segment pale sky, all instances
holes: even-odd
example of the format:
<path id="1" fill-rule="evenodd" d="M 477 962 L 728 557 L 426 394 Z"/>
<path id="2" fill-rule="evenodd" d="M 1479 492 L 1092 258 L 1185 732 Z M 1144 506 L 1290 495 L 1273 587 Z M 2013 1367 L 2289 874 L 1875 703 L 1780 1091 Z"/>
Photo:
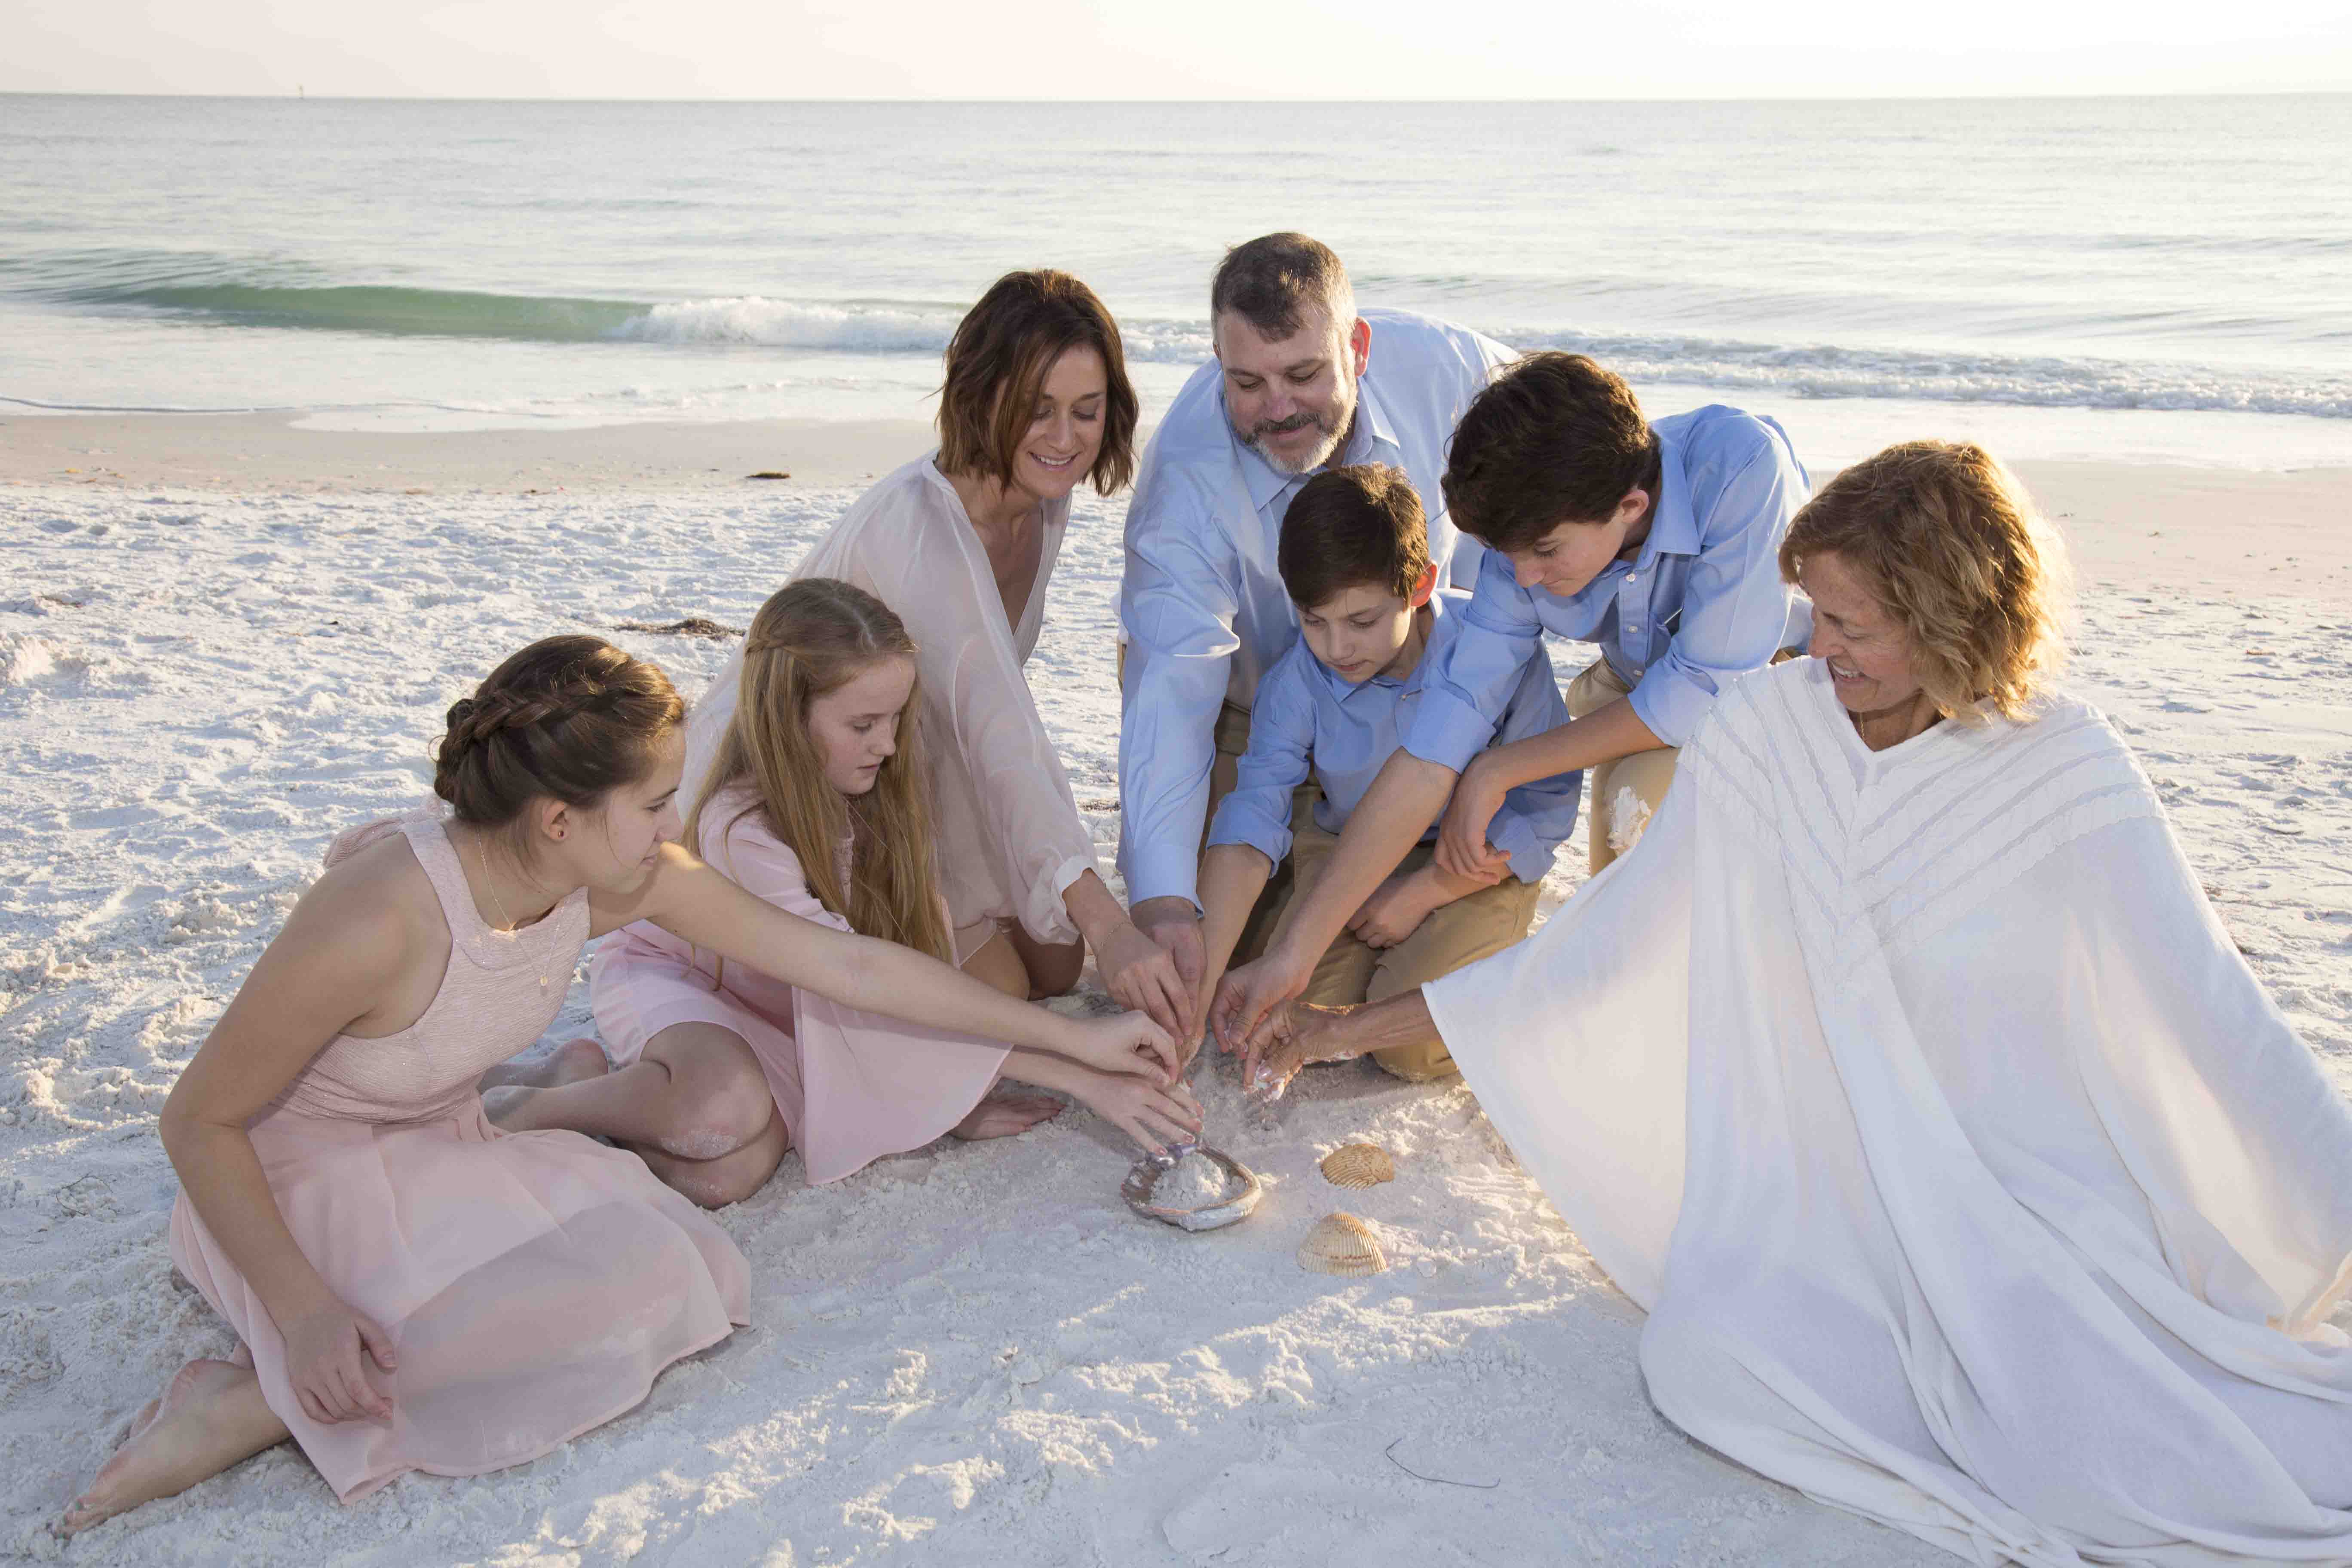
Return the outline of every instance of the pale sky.
<path id="1" fill-rule="evenodd" d="M 777 99 L 1569 99 L 2352 90 L 2352 5 L 2346 0 L 1960 0 L 1950 9 L 1895 0 L 0 0 L 0 90 L 384 97 Z"/>

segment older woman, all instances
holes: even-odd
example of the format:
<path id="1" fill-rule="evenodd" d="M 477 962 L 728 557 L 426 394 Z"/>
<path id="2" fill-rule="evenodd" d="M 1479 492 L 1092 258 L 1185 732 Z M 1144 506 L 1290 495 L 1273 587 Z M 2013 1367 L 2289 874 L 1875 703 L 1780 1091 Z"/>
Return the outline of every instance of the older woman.
<path id="1" fill-rule="evenodd" d="M 1696 1436 L 1772 1477 L 1985 1563 L 2345 1561 L 2352 1536 L 2352 1348 L 2326 1321 L 2352 1274 L 2352 1117 L 2221 931 L 2129 751 L 2096 710 L 2043 689 L 2057 647 L 2050 600 L 2058 555 L 2011 479 L 1979 447 L 1920 442 L 1886 450 L 1833 480 L 1793 521 L 1781 563 L 1815 603 L 1814 658 L 1752 675 L 1716 703 L 1646 838 L 1527 942 L 1411 995 L 1349 1014 L 1276 1022 L 1258 1082 L 1276 1090 L 1297 1067 L 1436 1032 L 1521 1160 L 1626 1293 L 1651 1310 L 1640 1358 L 1656 1406 Z"/>
<path id="2" fill-rule="evenodd" d="M 1090 943 L 1112 995 L 1181 1034 L 1190 1033 L 1192 1002 L 1167 953 L 1136 929 L 1097 870 L 1094 845 L 1025 680 L 1076 487 L 1085 480 L 1108 496 L 1132 477 L 1138 410 L 1115 321 L 1090 289 L 1071 275 L 1045 269 L 1007 273 L 965 315 L 946 351 L 937 448 L 894 471 L 862 496 L 799 563 L 792 577 L 837 577 L 868 591 L 894 610 L 917 638 L 922 731 L 933 772 L 938 850 L 957 964 L 1016 996 L 1065 993 L 1076 982 Z M 740 654 L 718 675 L 693 713 L 683 798 L 696 799 L 735 703 Z"/>

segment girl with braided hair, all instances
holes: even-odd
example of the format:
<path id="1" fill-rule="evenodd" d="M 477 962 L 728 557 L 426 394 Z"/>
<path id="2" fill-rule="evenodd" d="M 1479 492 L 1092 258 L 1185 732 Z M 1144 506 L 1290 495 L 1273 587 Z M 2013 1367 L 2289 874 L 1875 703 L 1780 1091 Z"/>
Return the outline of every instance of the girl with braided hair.
<path id="1" fill-rule="evenodd" d="M 517 1087 L 487 1090 L 495 1121 L 510 1129 L 561 1127 L 614 1138 L 636 1150 L 660 1178 L 706 1206 L 723 1206 L 756 1193 L 796 1143 L 812 1184 L 840 1180 L 879 1156 L 922 1146 L 950 1131 L 969 1140 L 1017 1133 L 1061 1110 L 1053 1098 L 988 1095 L 1000 1076 L 1069 1093 L 1151 1150 L 1197 1130 L 1197 1110 L 1185 1089 L 961 1032 L 919 1027 L 845 1005 L 700 949 L 649 922 L 636 923 L 601 945 L 591 973 L 597 1025 L 615 1065 L 609 1074 L 593 1042 L 579 1041 Z M 862 588 L 818 576 L 792 582 L 763 604 L 746 635 L 735 705 L 705 786 L 685 818 L 684 840 L 713 868 L 770 903 L 819 924 L 887 939 L 946 961 L 951 936 L 936 869 L 915 644 L 898 616 Z"/>
<path id="2" fill-rule="evenodd" d="M 723 1231 L 631 1154 L 571 1131 L 506 1132 L 488 1121 L 476 1086 L 482 1072 L 531 1044 L 558 1013 L 586 940 L 643 920 L 735 963 L 856 1007 L 889 1010 L 934 1028 L 960 1025 L 1112 1070 L 1172 1082 L 1174 1046 L 1140 1014 L 1080 1023 L 1016 1001 L 910 948 L 799 919 L 747 893 L 675 844 L 684 706 L 662 672 L 592 637 L 546 638 L 513 656 L 449 712 L 434 784 L 446 806 L 346 832 L 177 1083 L 160 1117 L 160 1134 L 184 1186 L 170 1226 L 173 1263 L 238 1334 L 236 1358 L 190 1362 L 134 1425 L 131 1436 L 59 1522 L 67 1532 L 192 1485 L 291 1435 L 342 1500 L 359 1499 L 408 1470 L 469 1476 L 528 1461 L 637 1405 L 664 1368 L 748 1322 L 748 1266 Z"/>

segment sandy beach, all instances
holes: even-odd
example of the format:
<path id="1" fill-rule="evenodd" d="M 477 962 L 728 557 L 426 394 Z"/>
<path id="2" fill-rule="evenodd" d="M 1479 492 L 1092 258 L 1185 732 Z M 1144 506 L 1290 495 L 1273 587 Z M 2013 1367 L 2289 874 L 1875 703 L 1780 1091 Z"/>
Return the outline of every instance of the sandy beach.
<path id="1" fill-rule="evenodd" d="M 412 1479 L 345 1509 L 289 1447 L 60 1545 L 45 1527 L 173 1367 L 232 1347 L 226 1327 L 172 1276 L 164 1224 L 177 1185 L 153 1131 L 163 1098 L 339 830 L 418 800 L 443 708 L 512 647 L 559 629 L 592 629 L 663 664 L 690 696 L 720 667 L 729 642 L 650 630 L 698 616 L 737 628 L 862 483 L 924 446 L 919 426 L 800 422 L 403 435 L 301 430 L 273 416 L 0 418 L 0 741 L 13 760 L 0 809 L 0 1552 L 77 1563 L 719 1563 L 1932 1564 L 1953 1559 L 1722 1461 L 1655 1415 L 1633 1362 L 1642 1315 L 1601 1275 L 1458 1085 L 1403 1086 L 1359 1065 L 1314 1071 L 1271 1130 L 1253 1125 L 1228 1079 L 1202 1075 L 1212 1138 L 1269 1179 L 1265 1207 L 1235 1230 L 1196 1237 L 1136 1219 L 1117 1194 L 1128 1161 L 1113 1131 L 1079 1110 L 1015 1141 L 931 1147 L 813 1190 L 793 1156 L 761 1194 L 719 1216 L 752 1261 L 755 1326 L 662 1379 L 646 1405 L 533 1464 L 478 1479 Z M 2020 465 L 2074 548 L 2081 593 L 2073 689 L 2107 710 L 2137 748 L 2231 934 L 2340 1089 L 2352 1087 L 2352 470 L 2273 473 L 2099 463 Z M 1080 496 L 1031 680 L 1109 870 L 1117 830 L 1113 599 L 1123 502 Z M 1344 1207 L 1377 1226 L 1391 1267 L 1360 1281 L 1302 1273 L 1291 1251 L 1316 1218 Z M 1398 1179 L 1358 1194 L 1324 1185 L 1316 1158 L 1365 1138 L 1395 1153 Z M 1573 895 L 1581 843 L 1562 853 L 1545 908 Z M 591 1029 L 583 985 L 547 1042 Z"/>

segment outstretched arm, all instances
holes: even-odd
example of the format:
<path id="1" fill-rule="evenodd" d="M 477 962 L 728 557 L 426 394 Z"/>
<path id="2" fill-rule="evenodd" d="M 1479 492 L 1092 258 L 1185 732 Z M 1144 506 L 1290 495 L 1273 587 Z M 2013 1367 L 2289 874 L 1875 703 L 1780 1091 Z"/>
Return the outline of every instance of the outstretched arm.
<path id="1" fill-rule="evenodd" d="M 1014 999 L 943 963 L 888 941 L 832 930 L 778 910 L 738 887 L 677 845 L 664 845 L 656 871 L 636 891 L 625 896 L 591 894 L 599 931 L 646 919 L 692 943 L 844 1005 L 939 1029 L 983 1035 L 1017 1046 L 1055 1052 L 1107 1070 L 1175 1078 L 1180 1055 L 1168 1034 L 1139 1012 L 1111 1019 L 1076 1021 Z"/>
<path id="2" fill-rule="evenodd" d="M 1242 1068 L 1245 1095 L 1260 1104 L 1279 1099 L 1299 1069 L 1309 1064 L 1349 1059 L 1377 1051 L 1442 1043 L 1420 986 L 1373 1004 L 1324 1007 L 1301 1003 L 1278 1011 L 1252 1042 Z"/>
<path id="3" fill-rule="evenodd" d="M 1205 1026 L 1207 1000 L 1213 998 L 1253 909 L 1272 875 L 1273 865 L 1264 851 L 1245 843 L 1213 844 L 1202 856 L 1199 887 L 1203 907 L 1202 926 L 1204 962 L 1202 983 L 1202 1019 Z"/>
<path id="4" fill-rule="evenodd" d="M 1223 1050 L 1239 1049 L 1268 1015 L 1303 993 L 1318 960 L 1344 925 L 1425 832 L 1454 788 L 1455 772 L 1401 749 L 1391 756 L 1348 820 L 1337 847 L 1312 891 L 1287 914 L 1279 935 L 1264 958 L 1226 974 L 1217 991 L 1211 1021 Z"/>

